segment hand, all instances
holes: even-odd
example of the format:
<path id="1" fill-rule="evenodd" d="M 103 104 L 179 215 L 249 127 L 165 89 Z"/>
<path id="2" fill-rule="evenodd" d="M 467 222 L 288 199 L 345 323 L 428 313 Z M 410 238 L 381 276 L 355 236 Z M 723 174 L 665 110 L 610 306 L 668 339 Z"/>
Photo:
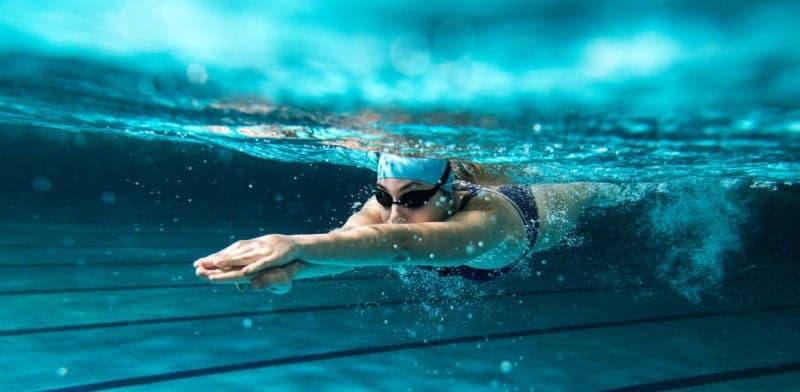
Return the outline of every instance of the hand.
<path id="1" fill-rule="evenodd" d="M 200 269 L 210 273 L 206 274 L 211 281 L 236 280 L 252 276 L 257 272 L 271 268 L 283 266 L 295 260 L 300 246 L 293 236 L 272 234 L 248 240 L 238 241 L 218 252 L 195 261 L 194 265 L 198 270 L 200 276 Z"/>
<path id="2" fill-rule="evenodd" d="M 195 274 L 199 277 L 204 277 L 213 283 L 232 283 L 236 284 L 245 283 L 249 282 L 250 278 L 243 276 L 225 279 L 216 279 L 218 280 L 211 279 L 211 276 L 243 269 L 242 267 L 230 268 L 218 268 L 214 265 L 210 263 L 204 264 L 195 264 Z"/>
<path id="3" fill-rule="evenodd" d="M 251 285 L 255 290 L 266 289 L 275 294 L 286 294 L 291 290 L 293 281 L 298 272 L 307 267 L 307 263 L 298 260 L 283 266 L 261 271 L 251 278 L 242 277 L 236 278 L 215 279 L 215 283 L 232 282 L 236 284 L 245 283 L 249 281 Z M 231 270 L 207 269 L 201 265 L 197 265 L 196 270 L 196 276 L 205 276 L 211 280 L 209 276 L 229 271 Z"/>

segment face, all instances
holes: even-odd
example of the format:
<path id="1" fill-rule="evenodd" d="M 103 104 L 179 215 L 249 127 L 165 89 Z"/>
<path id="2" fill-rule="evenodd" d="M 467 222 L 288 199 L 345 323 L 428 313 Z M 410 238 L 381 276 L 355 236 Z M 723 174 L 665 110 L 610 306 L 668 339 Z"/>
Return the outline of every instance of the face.
<path id="1" fill-rule="evenodd" d="M 447 218 L 452 210 L 453 206 L 453 199 L 439 189 L 429 200 L 425 205 L 418 207 L 406 207 L 400 204 L 394 204 L 390 207 L 383 207 L 383 211 L 382 218 L 385 223 L 419 223 L 426 222 L 441 221 Z M 401 200 L 403 195 L 409 192 L 430 190 L 434 185 L 399 179 L 381 179 L 376 185 L 391 196 L 393 200 Z"/>

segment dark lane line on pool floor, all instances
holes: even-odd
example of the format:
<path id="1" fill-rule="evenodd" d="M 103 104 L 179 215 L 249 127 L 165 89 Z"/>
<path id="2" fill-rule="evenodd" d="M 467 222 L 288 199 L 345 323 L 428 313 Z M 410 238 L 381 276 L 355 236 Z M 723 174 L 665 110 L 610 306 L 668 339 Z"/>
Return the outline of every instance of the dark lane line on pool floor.
<path id="1" fill-rule="evenodd" d="M 800 371 L 800 361 L 795 362 L 789 362 L 764 366 L 733 370 L 671 379 L 649 383 L 639 384 L 603 390 L 602 392 L 654 392 L 688 388 L 697 386 L 727 382 L 746 379 L 776 375 Z"/>
<path id="2" fill-rule="evenodd" d="M 246 317 L 257 317 L 281 314 L 286 314 L 341 310 L 363 308 L 375 308 L 384 306 L 417 305 L 426 301 L 424 300 L 391 300 L 389 301 L 329 305 L 307 306 L 259 311 L 254 311 L 158 318 L 67 325 L 43 327 L 0 330 L 0 337 L 30 335 L 48 333 L 56 333 L 96 329 L 106 329 L 148 325 Z M 656 289 L 672 289 L 671 287 L 662 283 L 657 284 L 608 286 L 609 287 L 590 287 L 566 289 L 531 290 L 488 295 L 480 298 L 489 300 L 509 298 L 580 293 L 603 292 L 609 292 L 617 290 Z M 749 282 L 758 280 L 744 280 L 740 282 Z M 736 285 L 729 288 L 736 288 Z"/>
<path id="3" fill-rule="evenodd" d="M 232 286 L 232 284 L 189 283 L 187 284 L 171 284 L 149 285 L 123 286 L 94 287 L 78 288 L 38 289 L 27 289 L 5 290 L 0 291 L 0 296 L 31 295 L 44 295 L 95 292 L 131 291 L 142 290 L 179 289 L 194 288 L 206 288 Z M 348 277 L 325 277 L 314 279 L 308 279 L 307 282 L 340 282 L 374 280 L 380 280 L 385 278 L 385 276 L 352 276 Z"/>
<path id="4" fill-rule="evenodd" d="M 188 289 L 191 288 L 214 287 L 225 286 L 220 284 L 196 283 L 187 283 L 183 284 L 160 284 L 140 285 L 122 286 L 88 287 L 59 288 L 51 289 L 24 289 L 0 290 L 0 296 L 27 295 L 42 295 L 75 293 L 96 292 L 106 292 L 136 290 Z M 536 271 L 546 272 L 567 271 L 579 271 L 584 273 L 589 272 L 595 267 L 602 270 L 602 267 L 625 268 L 632 268 L 651 267 L 651 265 L 646 263 L 627 263 L 610 265 L 600 263 L 583 265 L 578 267 L 572 266 L 550 266 L 533 269 Z M 340 281 L 344 282 L 351 281 L 382 280 L 393 275 L 388 272 L 384 274 L 372 275 L 353 275 L 341 277 L 324 277 L 306 280 L 309 281 Z M 800 276 L 800 273 L 794 272 L 788 272 L 782 275 L 793 275 Z"/>
<path id="5" fill-rule="evenodd" d="M 0 263 L 0 268 L 78 268 L 101 267 L 131 267 L 144 266 L 151 267 L 155 265 L 175 265 L 184 266 L 191 268 L 193 260 L 189 261 L 98 261 L 92 262 L 88 261 L 84 262 L 58 262 L 48 263 L 44 262 L 26 263 Z M 647 266 L 652 264 L 640 262 L 634 262 L 611 264 L 600 262 L 589 263 L 581 264 L 580 267 L 592 267 L 613 266 L 617 267 L 632 266 Z"/>
<path id="6" fill-rule="evenodd" d="M 136 386 L 161 382 L 240 371 L 345 358 L 375 354 L 477 342 L 535 336 L 610 328 L 661 323 L 718 317 L 800 310 L 800 304 L 788 304 L 767 307 L 722 311 L 696 312 L 622 320 L 568 325 L 457 337 L 431 340 L 392 344 L 285 357 L 253 361 L 142 376 L 111 380 L 52 389 L 46 391 L 84 391 Z"/>
<path id="7" fill-rule="evenodd" d="M 79 288 L 31 289 L 0 290 L 0 296 L 20 295 L 59 294 L 87 292 L 98 292 L 115 291 L 138 290 L 169 289 L 176 289 L 204 287 L 212 287 L 225 286 L 220 284 L 196 283 L 190 283 L 188 284 L 161 284 L 125 286 L 91 287 Z M 384 274 L 374 275 L 353 275 L 342 277 L 324 277 L 313 279 L 307 281 L 320 281 L 381 280 L 393 274 L 388 272 Z M 582 266 L 578 268 L 566 266 L 550 266 L 548 267 L 538 268 L 535 270 L 546 272 L 560 271 L 579 270 L 585 272 L 592 266 Z M 631 263 L 630 266 L 645 266 L 641 263 Z M 617 265 L 621 267 L 626 265 Z"/>
<path id="8" fill-rule="evenodd" d="M 75 262 L 31 263 L 27 264 L 17 263 L 4 263 L 0 264 L 0 268 L 5 268 L 9 269 L 18 268 L 80 268 L 103 267 L 136 267 L 140 266 L 145 267 L 174 265 L 181 266 L 192 269 L 192 261 L 128 261 L 106 262 L 97 262 Z"/>

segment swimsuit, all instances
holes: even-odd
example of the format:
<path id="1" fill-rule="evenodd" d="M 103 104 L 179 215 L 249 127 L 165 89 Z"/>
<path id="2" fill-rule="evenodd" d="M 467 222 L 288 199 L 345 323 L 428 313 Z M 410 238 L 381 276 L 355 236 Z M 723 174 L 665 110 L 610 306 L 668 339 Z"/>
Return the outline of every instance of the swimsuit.
<path id="1" fill-rule="evenodd" d="M 493 269 L 480 269 L 467 266 L 445 267 L 434 267 L 426 266 L 422 269 L 434 270 L 441 276 L 458 276 L 477 281 L 486 281 L 494 279 L 511 270 L 516 263 L 526 258 L 532 251 L 538 235 L 539 221 L 538 211 L 534 196 L 529 186 L 521 185 L 507 185 L 496 188 L 495 190 L 510 199 L 520 215 L 525 225 L 528 239 L 527 247 L 521 256 L 513 262 L 501 268 Z M 466 183 L 460 183 L 462 187 L 467 189 L 469 193 L 462 199 L 461 209 L 483 189 L 492 189 Z"/>

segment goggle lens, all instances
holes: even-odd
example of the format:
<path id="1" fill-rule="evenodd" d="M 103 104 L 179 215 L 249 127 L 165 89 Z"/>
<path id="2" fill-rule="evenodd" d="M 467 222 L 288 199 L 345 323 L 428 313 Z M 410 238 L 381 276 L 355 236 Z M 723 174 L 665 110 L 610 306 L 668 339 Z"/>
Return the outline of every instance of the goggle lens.
<path id="1" fill-rule="evenodd" d="M 389 209 L 394 204 L 399 204 L 407 208 L 417 208 L 426 204 L 432 196 L 436 193 L 437 189 L 414 191 L 408 192 L 402 195 L 399 201 L 395 202 L 390 194 L 379 188 L 375 188 L 375 193 L 376 201 L 384 207 Z"/>

